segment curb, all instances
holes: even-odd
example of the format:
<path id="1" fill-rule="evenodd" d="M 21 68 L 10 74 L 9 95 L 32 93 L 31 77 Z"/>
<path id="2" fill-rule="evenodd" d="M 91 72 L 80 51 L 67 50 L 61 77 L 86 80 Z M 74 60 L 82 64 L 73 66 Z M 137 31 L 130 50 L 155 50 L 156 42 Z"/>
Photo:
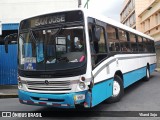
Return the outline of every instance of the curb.
<path id="1" fill-rule="evenodd" d="M 0 99 L 7 98 L 18 98 L 18 94 L 0 94 Z"/>

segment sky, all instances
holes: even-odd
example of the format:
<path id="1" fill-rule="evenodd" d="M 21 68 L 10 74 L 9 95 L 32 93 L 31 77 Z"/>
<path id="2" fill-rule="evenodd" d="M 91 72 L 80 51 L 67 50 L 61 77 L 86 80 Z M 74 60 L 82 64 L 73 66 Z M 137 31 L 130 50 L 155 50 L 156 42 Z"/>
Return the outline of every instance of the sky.
<path id="1" fill-rule="evenodd" d="M 88 9 L 89 10 L 96 12 L 100 14 L 102 14 L 113 19 L 117 21 L 120 21 L 120 13 L 122 9 L 123 3 L 124 0 L 89 0 L 89 4 Z M 86 0 L 82 0 L 82 4 L 86 2 L 84 1 L 88 1 Z"/>

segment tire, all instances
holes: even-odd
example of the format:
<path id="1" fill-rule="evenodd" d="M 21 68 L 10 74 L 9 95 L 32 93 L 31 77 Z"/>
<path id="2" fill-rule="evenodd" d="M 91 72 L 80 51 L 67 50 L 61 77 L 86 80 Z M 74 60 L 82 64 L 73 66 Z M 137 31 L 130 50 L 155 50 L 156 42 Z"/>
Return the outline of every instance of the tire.
<path id="1" fill-rule="evenodd" d="M 146 72 L 146 74 L 144 78 L 144 81 L 149 81 L 150 79 L 150 74 L 149 67 L 147 67 Z"/>
<path id="2" fill-rule="evenodd" d="M 123 82 L 121 78 L 122 77 L 120 77 L 117 75 L 115 75 L 113 83 L 113 95 L 105 102 L 110 103 L 114 103 L 120 101 L 124 94 L 124 91 Z"/>

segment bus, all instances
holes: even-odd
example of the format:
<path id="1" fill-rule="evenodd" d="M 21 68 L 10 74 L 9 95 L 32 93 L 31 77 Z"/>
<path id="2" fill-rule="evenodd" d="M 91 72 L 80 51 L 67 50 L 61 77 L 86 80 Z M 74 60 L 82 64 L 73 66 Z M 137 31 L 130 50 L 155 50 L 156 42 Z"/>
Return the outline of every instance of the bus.
<path id="1" fill-rule="evenodd" d="M 131 85 L 142 78 L 146 81 L 148 81 L 152 72 L 155 70 L 156 64 L 156 55 L 154 45 L 154 39 L 149 36 L 128 27 L 109 18 L 103 16 L 90 13 L 82 9 L 75 9 L 73 10 L 66 10 L 55 12 L 50 14 L 46 14 L 22 20 L 20 24 L 18 36 L 18 89 L 19 101 L 23 104 L 43 106 L 50 106 L 62 108 L 76 108 L 79 106 L 86 108 L 94 107 L 104 101 L 111 103 L 120 101 L 124 93 L 124 89 Z"/>

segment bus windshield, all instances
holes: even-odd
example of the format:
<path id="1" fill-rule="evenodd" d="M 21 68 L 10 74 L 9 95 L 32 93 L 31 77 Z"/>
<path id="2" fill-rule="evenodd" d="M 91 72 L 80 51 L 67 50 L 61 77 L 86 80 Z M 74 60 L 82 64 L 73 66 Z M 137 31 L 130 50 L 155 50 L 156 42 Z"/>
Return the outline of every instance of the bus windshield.
<path id="1" fill-rule="evenodd" d="M 85 62 L 86 60 L 85 47 L 84 26 L 77 26 L 73 25 L 75 26 L 69 26 L 65 27 L 63 26 L 52 28 L 39 29 L 24 31 L 26 32 L 21 32 L 19 36 L 19 65 L 20 69 L 29 70 L 59 70 L 70 69 L 82 66 Z"/>

